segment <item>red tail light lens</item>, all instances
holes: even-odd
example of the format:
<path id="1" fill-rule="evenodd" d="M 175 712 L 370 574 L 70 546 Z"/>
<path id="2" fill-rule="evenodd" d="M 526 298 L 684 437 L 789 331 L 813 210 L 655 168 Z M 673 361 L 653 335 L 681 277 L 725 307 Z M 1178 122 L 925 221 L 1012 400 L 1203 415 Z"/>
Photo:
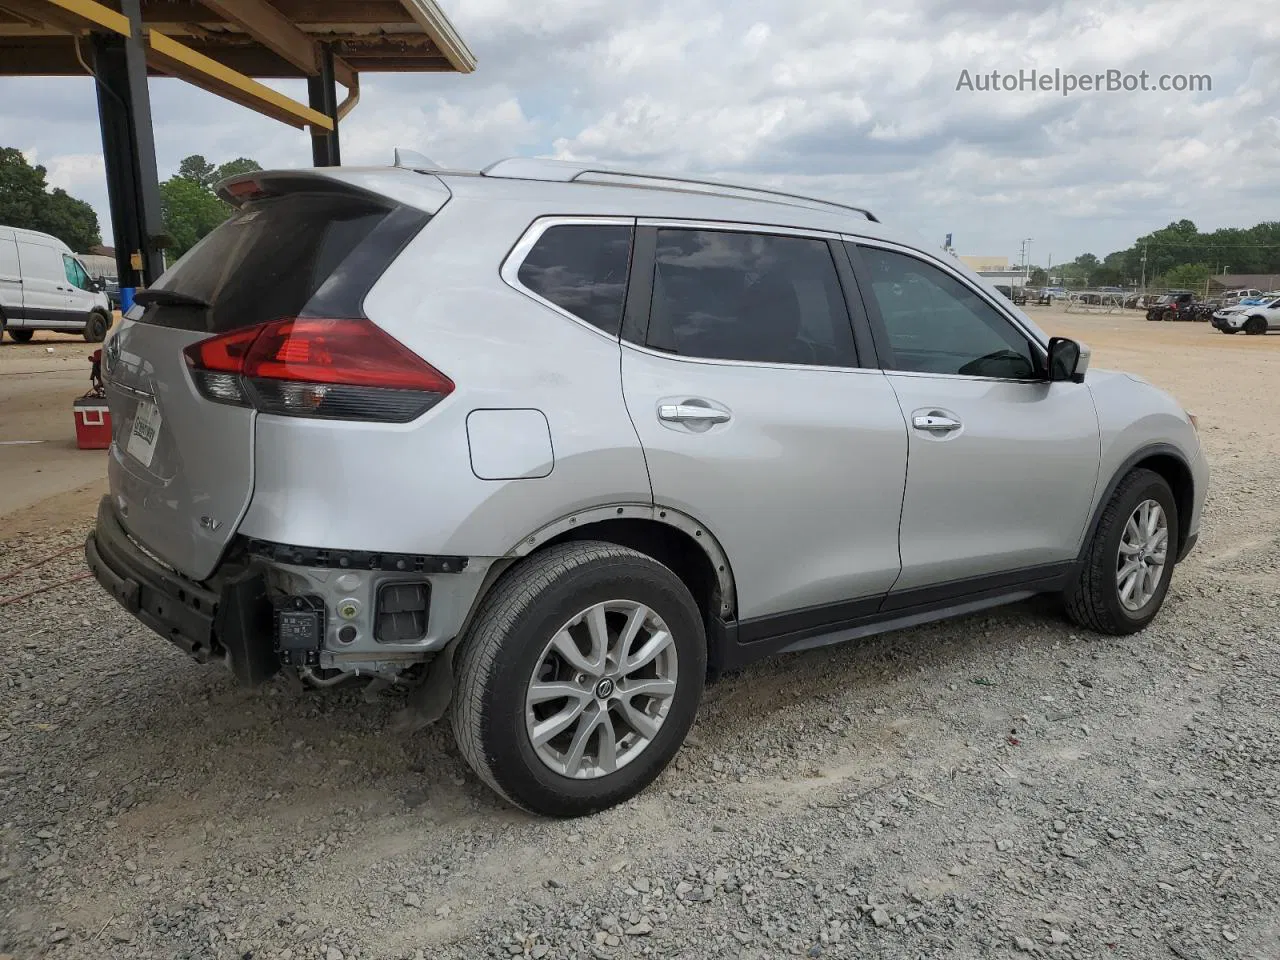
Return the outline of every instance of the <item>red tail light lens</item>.
<path id="1" fill-rule="evenodd" d="M 199 392 L 214 402 L 253 406 L 265 413 L 320 418 L 407 422 L 420 415 L 455 389 L 452 381 L 367 319 L 284 319 L 211 338 L 186 348 L 184 354 Z"/>

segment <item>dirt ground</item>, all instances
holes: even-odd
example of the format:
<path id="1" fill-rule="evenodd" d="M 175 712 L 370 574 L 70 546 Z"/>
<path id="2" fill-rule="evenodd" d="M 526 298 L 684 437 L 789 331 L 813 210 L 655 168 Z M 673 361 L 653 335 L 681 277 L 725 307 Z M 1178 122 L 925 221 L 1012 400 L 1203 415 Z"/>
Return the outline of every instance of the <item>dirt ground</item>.
<path id="1" fill-rule="evenodd" d="M 1178 570 L 1166 608 L 1148 631 L 1126 639 L 1084 635 L 1043 601 L 759 664 L 708 689 L 692 738 L 669 770 L 638 799 L 586 821 L 539 821 L 502 805 L 463 765 L 444 726 L 406 737 L 388 728 L 398 703 L 344 689 L 316 694 L 277 684 L 241 692 L 220 668 L 196 666 L 134 622 L 84 576 L 79 549 L 103 484 L 104 454 L 74 450 L 70 401 L 87 388 L 89 345 L 46 336 L 27 346 L 0 345 L 0 440 L 44 440 L 0 452 L 0 958 L 264 958 L 689 957 L 987 958 L 1012 956 L 1278 960 L 1280 953 L 1280 717 L 1274 707 L 1280 675 L 1280 337 L 1226 337 L 1202 324 L 1146 324 L 1139 315 L 1074 315 L 1029 307 L 1042 327 L 1089 343 L 1094 366 L 1131 370 L 1172 391 L 1197 416 L 1214 472 L 1199 547 Z"/>

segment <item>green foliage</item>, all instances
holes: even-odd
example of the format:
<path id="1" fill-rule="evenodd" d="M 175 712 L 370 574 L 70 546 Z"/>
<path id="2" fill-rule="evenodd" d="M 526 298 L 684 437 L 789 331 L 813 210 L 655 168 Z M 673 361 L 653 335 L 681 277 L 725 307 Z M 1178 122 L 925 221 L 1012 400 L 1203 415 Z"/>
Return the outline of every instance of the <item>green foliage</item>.
<path id="1" fill-rule="evenodd" d="M 241 157 L 216 167 L 200 155 L 192 155 L 181 161 L 177 174 L 160 185 L 162 211 L 169 240 L 167 251 L 171 262 L 182 256 L 201 239 L 226 220 L 232 208 L 216 196 L 213 188 L 220 181 L 228 177 L 262 169 L 254 160 Z"/>
<path id="2" fill-rule="evenodd" d="M 30 166 L 22 152 L 14 148 L 0 148 L 0 224 L 45 232 L 59 238 L 75 251 L 82 253 L 101 242 L 97 215 L 89 204 L 71 196 L 60 188 L 48 190 L 44 166 Z"/>
<path id="3" fill-rule="evenodd" d="M 223 164 L 217 168 L 213 175 L 213 185 L 224 179 L 246 173 L 259 171 L 263 168 L 253 159 L 241 157 Z"/>
<path id="4" fill-rule="evenodd" d="M 1038 267 L 1033 267 L 1029 273 L 1029 281 L 1032 286 L 1042 287 L 1048 284 L 1048 274 L 1045 269 Z"/>
<path id="5" fill-rule="evenodd" d="M 1163 276 L 1162 285 L 1169 288 L 1197 291 L 1203 289 L 1212 272 L 1206 264 L 1183 264 L 1168 271 Z"/>
<path id="6" fill-rule="evenodd" d="M 192 155 L 183 159 L 179 165 L 177 177 L 187 180 L 206 188 L 211 188 L 216 181 L 215 176 L 216 168 L 201 155 Z"/>
<path id="7" fill-rule="evenodd" d="M 209 188 L 194 180 L 179 176 L 174 176 L 162 183 L 160 188 L 162 212 L 170 243 L 168 251 L 171 262 L 182 255 L 227 218 L 229 211 L 229 206 L 217 198 Z"/>

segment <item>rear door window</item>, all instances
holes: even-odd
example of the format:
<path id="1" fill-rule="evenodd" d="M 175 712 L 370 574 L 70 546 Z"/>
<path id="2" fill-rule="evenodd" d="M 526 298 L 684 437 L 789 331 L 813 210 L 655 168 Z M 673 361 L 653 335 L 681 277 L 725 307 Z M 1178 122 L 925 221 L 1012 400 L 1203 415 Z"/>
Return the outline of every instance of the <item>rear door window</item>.
<path id="1" fill-rule="evenodd" d="M 752 362 L 828 366 L 857 366 L 852 328 L 828 242 L 812 238 L 730 231 L 664 228 L 658 230 L 652 304 L 647 343 L 654 349 L 682 356 Z"/>
<path id="2" fill-rule="evenodd" d="M 633 231 L 631 226 L 616 224 L 575 224 L 553 224 L 543 232 L 519 267 L 518 278 L 520 284 L 539 297 L 612 336 L 617 336 L 620 330 L 625 299 Z"/>
<path id="3" fill-rule="evenodd" d="M 359 316 L 363 297 L 407 240 L 428 220 L 423 212 L 385 206 L 373 198 L 343 194 L 293 193 L 246 204 L 196 245 L 163 275 L 155 287 L 205 301 L 210 308 L 153 304 L 142 318 L 143 322 L 220 333 L 282 318 L 304 316 Z M 391 244 L 379 242 L 374 232 L 396 220 L 407 221 L 392 232 Z"/>

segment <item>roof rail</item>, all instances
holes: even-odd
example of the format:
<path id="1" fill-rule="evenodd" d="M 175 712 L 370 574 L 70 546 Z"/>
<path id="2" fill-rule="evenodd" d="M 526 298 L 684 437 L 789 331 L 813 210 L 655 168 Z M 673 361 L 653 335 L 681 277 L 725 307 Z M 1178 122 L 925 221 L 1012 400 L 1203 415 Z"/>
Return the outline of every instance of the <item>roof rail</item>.
<path id="1" fill-rule="evenodd" d="M 579 182 L 610 185 L 673 189 L 727 197 L 738 196 L 815 209 L 832 209 L 856 213 L 873 222 L 880 222 L 874 214 L 864 208 L 767 188 L 670 175 L 625 171 L 589 163 L 533 158 L 508 158 L 492 164 L 481 171 L 483 176 L 556 182 Z"/>

